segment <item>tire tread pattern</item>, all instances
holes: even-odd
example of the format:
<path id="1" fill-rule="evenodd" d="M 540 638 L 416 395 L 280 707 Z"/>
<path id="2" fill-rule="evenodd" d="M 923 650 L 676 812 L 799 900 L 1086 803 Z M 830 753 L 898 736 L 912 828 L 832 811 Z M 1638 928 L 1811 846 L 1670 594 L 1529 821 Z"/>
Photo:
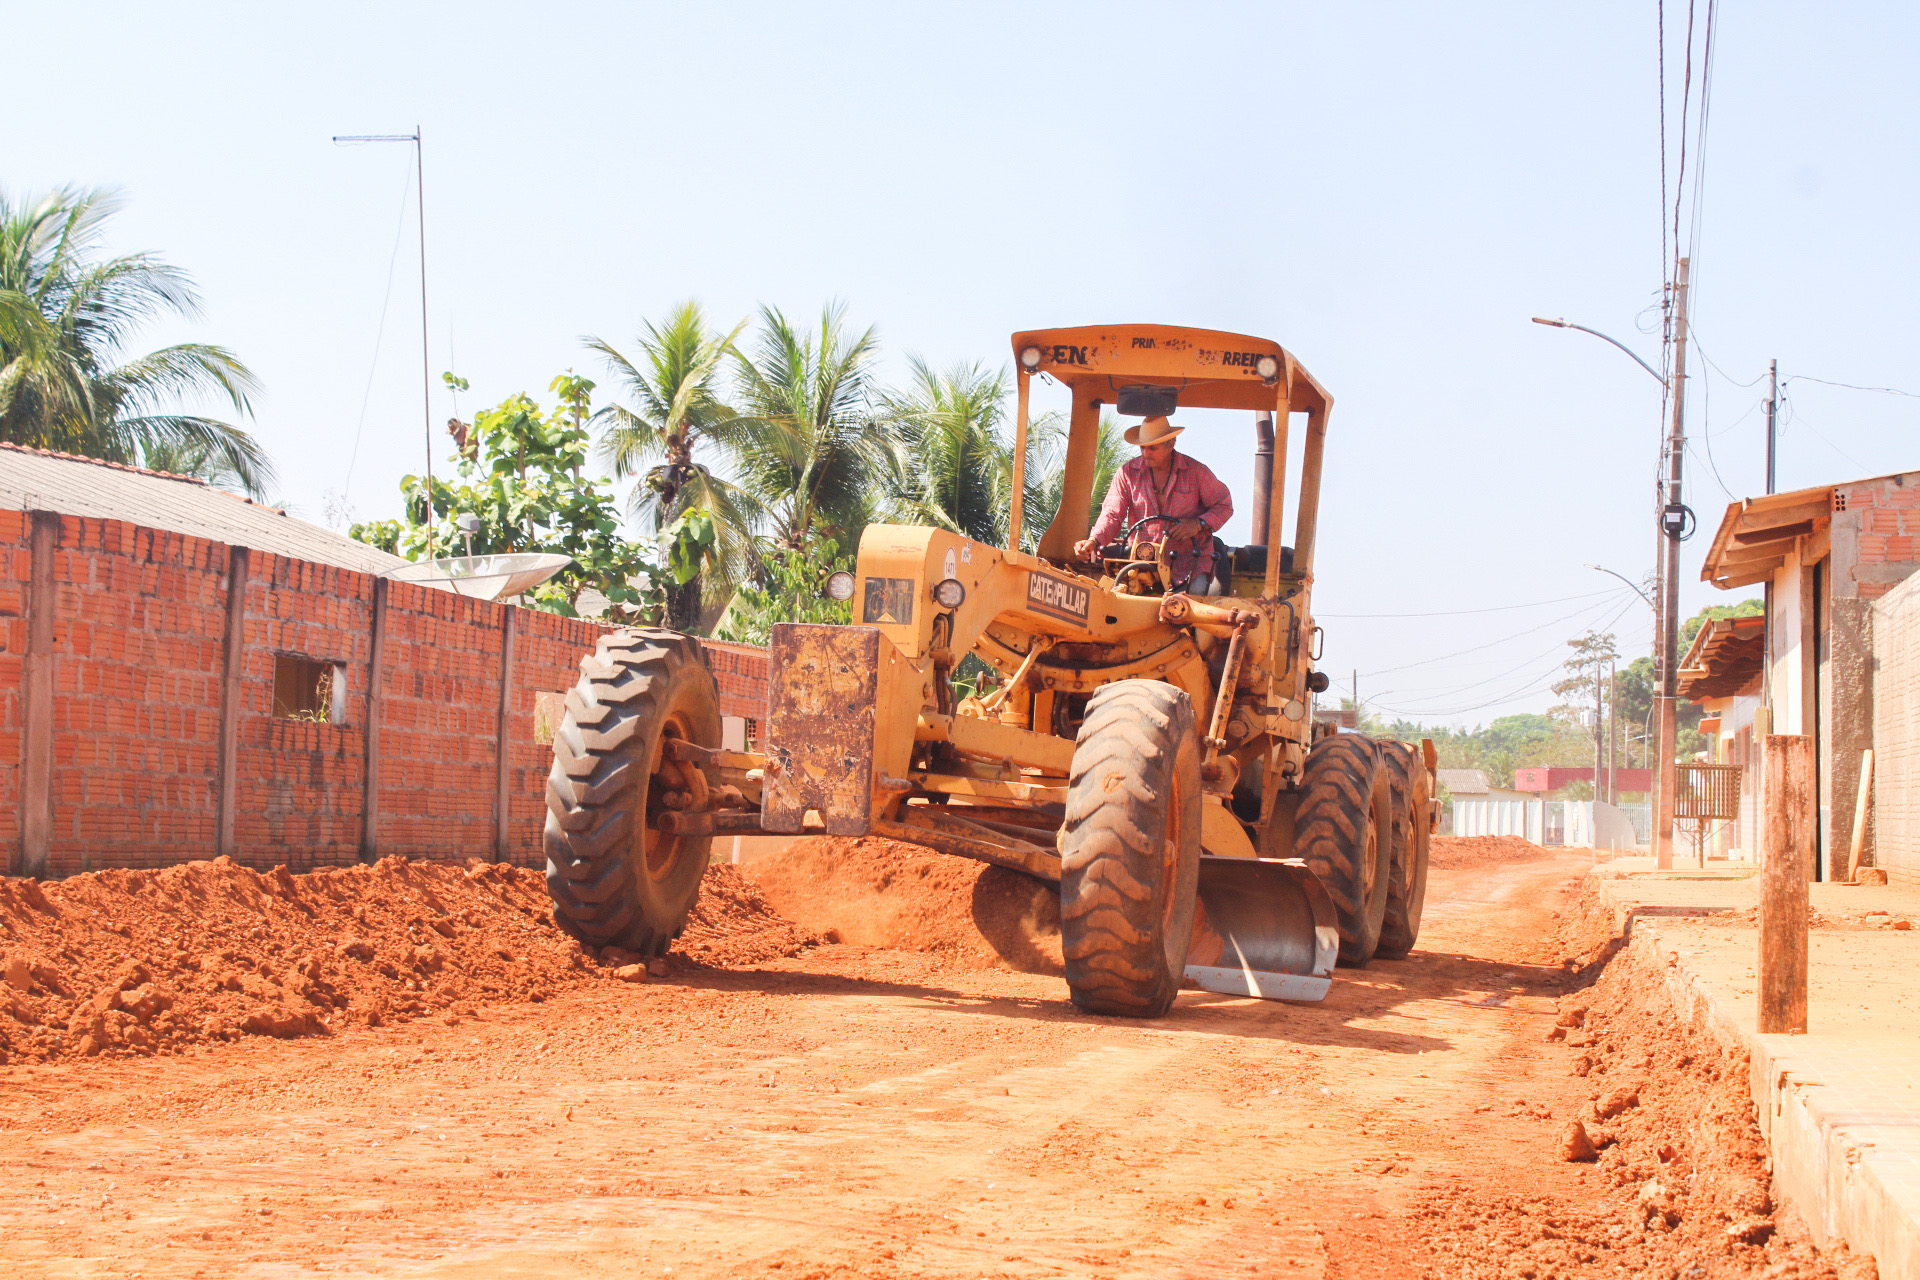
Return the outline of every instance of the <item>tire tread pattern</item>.
<path id="1" fill-rule="evenodd" d="M 1168 965 L 1159 894 L 1169 826 L 1177 831 L 1183 815 L 1166 813 L 1178 769 L 1193 767 L 1194 777 L 1185 781 L 1188 797 L 1198 797 L 1197 738 L 1193 708 L 1184 691 L 1158 681 L 1130 680 L 1104 686 L 1090 698 L 1076 742 L 1060 844 L 1063 951 L 1073 1003 L 1090 1013 L 1153 1018 L 1165 1014 L 1177 993 L 1184 964 Z M 1194 820 L 1186 868 L 1177 869 L 1174 889 L 1198 876 L 1198 823 Z M 1171 922 L 1182 958 L 1192 917 Z M 1180 752 L 1185 738 L 1197 744 L 1184 766 Z"/>
<path id="2" fill-rule="evenodd" d="M 566 697 L 565 714 L 553 737 L 553 760 L 546 791 L 548 812 L 543 840 L 555 924 L 591 946 L 617 945 L 647 956 L 661 956 L 680 933 L 694 901 L 690 895 L 676 920 L 662 920 L 647 907 L 633 850 L 646 778 L 643 753 L 652 739 L 651 725 L 668 713 L 666 702 L 686 666 L 698 667 L 711 692 L 712 684 L 697 640 L 665 630 L 636 628 L 606 634 L 580 662 L 581 677 Z"/>
<path id="3" fill-rule="evenodd" d="M 1369 737 L 1340 732 L 1324 739 L 1311 749 L 1303 774 L 1303 793 L 1296 816 L 1295 848 L 1329 893 L 1335 905 L 1342 961 L 1358 965 L 1370 960 L 1377 946 L 1388 876 L 1386 868 L 1376 863 L 1376 881 L 1371 899 L 1363 898 L 1366 844 L 1369 824 L 1375 822 L 1382 767 L 1378 747 Z M 1388 833 L 1377 832 L 1378 845 L 1385 845 Z"/>

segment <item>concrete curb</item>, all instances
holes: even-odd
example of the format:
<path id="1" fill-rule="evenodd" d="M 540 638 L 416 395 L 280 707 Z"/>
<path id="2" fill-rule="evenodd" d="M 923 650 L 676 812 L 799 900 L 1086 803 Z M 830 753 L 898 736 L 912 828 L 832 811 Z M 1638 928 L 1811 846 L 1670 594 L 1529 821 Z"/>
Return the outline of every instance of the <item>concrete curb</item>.
<path id="1" fill-rule="evenodd" d="M 1866 1063 L 1851 1069 L 1846 1046 L 1815 1037 L 1758 1034 L 1732 1015 L 1713 989 L 1666 945 L 1654 922 L 1618 900 L 1605 879 L 1589 880 L 1612 914 L 1616 934 L 1626 940 L 1620 955 L 1658 978 L 1680 1018 L 1723 1044 L 1750 1054 L 1749 1086 L 1761 1130 L 1769 1145 L 1774 1195 L 1799 1209 L 1819 1246 L 1841 1240 L 1855 1253 L 1874 1256 L 1881 1280 L 1920 1280 L 1920 1110 L 1890 1108 L 1871 1086 L 1880 1076 Z"/>

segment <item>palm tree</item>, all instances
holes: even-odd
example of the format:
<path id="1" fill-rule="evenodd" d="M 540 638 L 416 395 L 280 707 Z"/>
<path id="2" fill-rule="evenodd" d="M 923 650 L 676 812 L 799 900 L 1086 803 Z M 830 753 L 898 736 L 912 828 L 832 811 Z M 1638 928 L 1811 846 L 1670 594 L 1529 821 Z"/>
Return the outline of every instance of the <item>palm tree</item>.
<path id="1" fill-rule="evenodd" d="M 65 188 L 15 202 L 0 191 L 0 440 L 127 463 L 141 461 L 148 450 L 187 446 L 201 450 L 257 497 L 275 480 L 271 461 L 250 434 L 222 421 L 170 409 L 181 396 L 213 394 L 227 399 L 238 413 L 247 414 L 259 384 L 250 370 L 225 348 L 201 343 L 178 344 L 121 362 L 121 354 L 137 325 L 160 315 L 197 316 L 199 300 L 186 274 L 147 254 L 101 257 L 104 223 L 123 203 L 107 191 Z"/>
<path id="2" fill-rule="evenodd" d="M 1027 494 L 1022 542 L 1024 551 L 1034 551 L 1062 502 L 1065 470 L 1066 428 L 1063 416 L 1055 414 L 1036 419 L 1030 429 L 1033 455 L 1029 460 Z M 1116 471 L 1125 462 L 1123 431 L 1111 415 L 1102 415 L 1098 428 L 1091 507 L 1086 526 L 1073 532 L 1076 539 L 1086 536 L 1098 514 Z"/>
<path id="3" fill-rule="evenodd" d="M 873 366 L 878 350 L 877 331 L 871 327 L 852 337 L 843 332 L 845 305 L 833 302 L 824 307 L 816 330 L 797 329 L 778 309 L 763 305 L 756 355 L 735 352 L 735 375 L 744 414 L 742 438 L 731 447 L 734 472 L 741 487 L 752 493 L 763 509 L 763 526 L 778 546 L 801 550 L 810 536 L 828 536 L 850 551 L 864 525 L 880 513 L 880 500 L 872 481 L 884 467 L 885 427 L 871 411 Z"/>
<path id="4" fill-rule="evenodd" d="M 910 356 L 908 390 L 884 397 L 893 438 L 891 487 L 897 495 L 893 517 L 903 523 L 937 526 L 998 547 L 1005 536 L 1011 489 L 1011 449 L 1002 437 L 1009 378 L 1005 370 L 993 371 L 978 363 L 957 363 L 944 373 L 937 373 L 921 357 Z"/>
<path id="5" fill-rule="evenodd" d="M 629 496 L 629 513 L 660 530 L 690 508 L 704 508 L 713 516 L 717 532 L 719 581 L 707 584 L 728 590 L 752 565 L 751 531 L 760 513 L 752 498 L 716 475 L 694 455 L 704 444 L 731 447 L 740 441 L 744 430 L 739 416 L 719 399 L 714 388 L 719 367 L 746 321 L 724 336 L 709 331 L 699 304 L 688 300 L 673 309 L 662 324 L 645 323 L 636 361 L 597 336 L 584 339 L 589 348 L 602 354 L 632 401 L 631 407 L 615 403 L 596 412 L 590 421 L 605 428 L 597 449 L 618 478 L 639 477 Z M 702 600 L 702 575 L 669 590 L 669 624 L 685 632 L 698 626 Z"/>

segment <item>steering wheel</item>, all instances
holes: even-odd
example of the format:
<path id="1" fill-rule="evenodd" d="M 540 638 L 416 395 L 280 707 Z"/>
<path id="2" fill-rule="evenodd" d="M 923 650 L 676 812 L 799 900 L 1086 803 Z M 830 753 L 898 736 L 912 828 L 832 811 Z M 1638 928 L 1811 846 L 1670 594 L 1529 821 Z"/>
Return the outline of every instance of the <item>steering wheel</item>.
<path id="1" fill-rule="evenodd" d="M 1164 521 L 1176 525 L 1182 521 L 1178 518 L 1164 515 L 1149 515 L 1134 522 L 1125 528 L 1117 540 L 1099 549 L 1104 556 L 1108 547 L 1121 547 L 1120 557 L 1107 557 L 1110 558 L 1120 558 L 1125 556 L 1132 545 L 1132 535 L 1144 525 L 1156 521 Z"/>

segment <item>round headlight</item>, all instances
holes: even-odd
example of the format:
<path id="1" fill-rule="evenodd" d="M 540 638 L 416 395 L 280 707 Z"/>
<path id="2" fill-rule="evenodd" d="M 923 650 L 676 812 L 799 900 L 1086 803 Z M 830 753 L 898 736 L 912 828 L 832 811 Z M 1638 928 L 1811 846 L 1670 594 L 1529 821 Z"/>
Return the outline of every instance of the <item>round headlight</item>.
<path id="1" fill-rule="evenodd" d="M 1276 379 L 1279 371 L 1279 363 L 1276 357 L 1269 355 L 1261 355 L 1256 362 L 1255 369 L 1257 373 L 1263 380 L 1272 381 Z"/>
<path id="2" fill-rule="evenodd" d="M 1042 350 L 1036 346 L 1029 346 L 1022 349 L 1019 356 L 1020 361 L 1023 367 L 1030 371 L 1037 370 L 1042 360 Z"/>
<path id="3" fill-rule="evenodd" d="M 855 590 L 855 578 L 852 573 L 844 571 L 832 573 L 826 580 L 824 588 L 826 596 L 837 601 L 846 601 L 851 599 Z"/>
<path id="4" fill-rule="evenodd" d="M 963 584 L 956 579 L 946 578 L 935 584 L 932 589 L 932 595 L 935 602 L 944 608 L 953 609 L 963 603 L 966 593 Z"/>

